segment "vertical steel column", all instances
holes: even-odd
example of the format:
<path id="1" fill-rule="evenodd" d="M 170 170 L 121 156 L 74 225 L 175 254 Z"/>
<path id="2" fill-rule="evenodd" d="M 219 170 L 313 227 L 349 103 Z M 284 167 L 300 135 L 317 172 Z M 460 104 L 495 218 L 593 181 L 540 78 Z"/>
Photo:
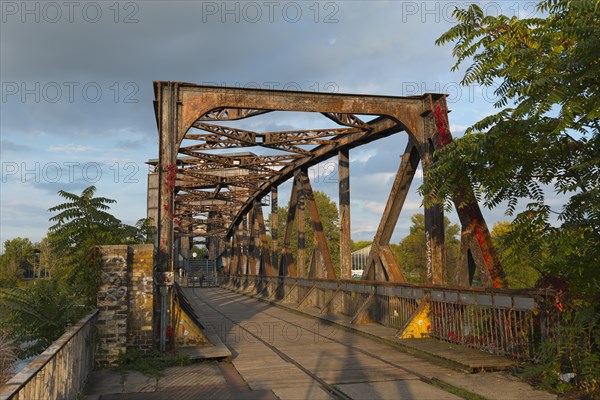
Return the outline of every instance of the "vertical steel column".
<path id="1" fill-rule="evenodd" d="M 252 267 L 252 274 L 259 275 L 261 271 L 260 243 L 260 236 L 258 216 L 259 210 L 261 207 L 261 200 L 256 200 L 252 213 L 251 242 L 253 246 L 252 259 L 253 264 Z"/>
<path id="2" fill-rule="evenodd" d="M 222 258 L 223 272 L 226 274 L 232 274 L 231 265 L 232 256 L 231 252 L 232 246 L 231 244 L 232 238 L 227 238 L 226 236 L 224 243 L 224 253 Z"/>
<path id="3" fill-rule="evenodd" d="M 275 268 L 278 264 L 278 205 L 278 189 L 275 185 L 271 190 L 271 213 L 270 217 L 271 221 L 271 245 L 272 267 Z"/>
<path id="4" fill-rule="evenodd" d="M 442 285 L 446 282 L 445 270 L 444 229 L 444 216 L 443 207 L 440 203 L 435 205 L 425 206 L 424 215 L 426 242 L 426 256 L 427 278 L 430 283 Z M 433 150 L 431 146 L 422 158 L 423 174 L 423 179 L 427 181 L 427 172 L 433 160 Z M 427 198 L 424 202 L 427 203 Z"/>
<path id="5" fill-rule="evenodd" d="M 255 217 L 256 207 L 255 204 L 247 216 L 248 226 L 248 274 L 253 275 L 257 274 L 256 268 L 255 247 L 255 239 L 256 235 L 255 230 Z"/>
<path id="6" fill-rule="evenodd" d="M 298 192 L 298 188 L 301 184 L 298 173 L 294 176 L 287 216 L 284 237 L 281 254 L 281 261 L 279 265 L 279 276 L 297 276 L 297 270 L 291 252 L 291 242 L 293 227 L 297 206 Z"/>
<path id="7" fill-rule="evenodd" d="M 234 245 L 233 254 L 233 262 L 234 270 L 237 275 L 242 274 L 242 263 L 241 240 L 241 222 L 234 230 L 234 234 L 233 247 Z"/>
<path id="8" fill-rule="evenodd" d="M 241 262 L 242 270 L 242 274 L 249 274 L 249 267 L 248 246 L 249 242 L 248 221 L 249 219 L 247 214 L 243 218 L 241 225 L 242 229 L 241 237 L 242 235 L 241 246 L 241 256 L 242 264 Z"/>
<path id="9" fill-rule="evenodd" d="M 304 209 L 305 211 L 304 193 L 303 188 L 299 185 L 297 189 L 298 190 L 297 194 L 298 204 L 296 213 L 297 235 L 297 258 L 296 262 L 298 274 L 299 277 L 307 277 L 306 264 L 306 252 L 305 229 L 305 216 Z"/>
<path id="10" fill-rule="evenodd" d="M 338 174 L 339 196 L 339 212 L 340 234 L 340 279 L 350 279 L 352 267 L 351 258 L 351 230 L 350 207 L 350 182 L 349 159 L 349 149 L 341 149 L 338 153 Z"/>
<path id="11" fill-rule="evenodd" d="M 177 152 L 179 140 L 177 107 L 179 84 L 171 82 L 166 82 L 159 85 L 156 102 L 160 111 L 157 121 L 159 132 L 159 160 L 158 164 L 159 184 L 158 233 L 158 244 L 159 256 L 157 262 L 157 279 L 160 297 L 159 346 L 160 351 L 166 351 L 167 328 L 172 300 L 172 293 L 169 285 L 173 275 L 175 258 L 173 221 L 172 216 L 175 212 L 175 206 L 174 197 L 177 166 Z"/>
<path id="12" fill-rule="evenodd" d="M 271 257 L 269 249 L 268 239 L 266 233 L 264 218 L 262 210 L 262 206 L 257 207 L 257 216 L 258 231 L 260 236 L 261 264 L 262 266 L 264 262 L 264 271 L 265 275 L 270 276 L 275 276 L 276 273 L 271 262 Z"/>

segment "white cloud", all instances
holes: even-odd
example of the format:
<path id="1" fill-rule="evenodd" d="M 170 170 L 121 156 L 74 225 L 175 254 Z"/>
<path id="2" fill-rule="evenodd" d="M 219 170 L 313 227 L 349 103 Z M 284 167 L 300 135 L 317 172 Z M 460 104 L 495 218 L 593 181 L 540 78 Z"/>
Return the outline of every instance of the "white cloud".
<path id="1" fill-rule="evenodd" d="M 364 208 L 367 210 L 377 214 L 382 215 L 384 211 L 385 207 L 385 203 L 372 201 L 371 201 L 364 202 Z"/>
<path id="2" fill-rule="evenodd" d="M 72 144 L 60 144 L 58 145 L 51 145 L 48 149 L 48 151 L 53 152 L 68 154 L 79 153 L 85 152 L 98 151 L 99 149 L 95 147 L 82 145 Z"/>
<path id="3" fill-rule="evenodd" d="M 462 135 L 470 125 L 460 124 L 455 124 L 451 123 L 450 126 L 450 131 L 451 131 L 453 135 L 457 135 L 462 136 Z"/>
<path id="4" fill-rule="evenodd" d="M 377 151 L 373 149 L 370 149 L 366 151 L 354 151 L 350 153 L 350 162 L 353 163 L 367 163 L 369 160 L 377 155 Z"/>

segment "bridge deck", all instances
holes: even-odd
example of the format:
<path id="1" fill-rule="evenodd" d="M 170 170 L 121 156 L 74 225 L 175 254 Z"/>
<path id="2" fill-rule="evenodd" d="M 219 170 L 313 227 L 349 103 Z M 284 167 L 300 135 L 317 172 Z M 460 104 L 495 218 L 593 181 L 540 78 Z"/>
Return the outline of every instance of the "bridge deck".
<path id="1" fill-rule="evenodd" d="M 197 314 L 201 314 L 205 325 L 209 324 L 231 350 L 233 365 L 251 389 L 259 391 L 270 390 L 279 398 L 400 398 L 415 399 L 420 398 L 452 399 L 459 398 L 447 391 L 457 387 L 490 398 L 525 398 L 548 399 L 556 397 L 547 393 L 537 391 L 505 373 L 491 373 L 469 374 L 439 366 L 384 344 L 317 319 L 282 309 L 221 288 L 188 288 L 183 291 Z"/>
<path id="2" fill-rule="evenodd" d="M 510 369 L 515 363 L 506 357 L 485 352 L 464 346 L 435 339 L 401 339 L 397 337 L 398 329 L 384 326 L 376 323 L 360 324 L 351 324 L 352 317 L 341 314 L 321 314 L 320 309 L 313 307 L 306 307 L 298 308 L 294 305 L 287 303 L 283 303 L 279 300 L 269 300 L 268 302 L 283 308 L 328 321 L 344 329 L 350 330 L 367 337 L 401 349 L 406 352 L 430 359 L 436 363 L 466 372 L 476 372 L 484 370 L 494 371 Z"/>

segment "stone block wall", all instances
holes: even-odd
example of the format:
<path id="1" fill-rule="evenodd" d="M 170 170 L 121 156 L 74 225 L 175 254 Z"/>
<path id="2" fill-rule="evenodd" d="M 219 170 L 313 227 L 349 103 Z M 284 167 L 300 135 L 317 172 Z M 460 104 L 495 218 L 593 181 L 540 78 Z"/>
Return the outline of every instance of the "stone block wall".
<path id="1" fill-rule="evenodd" d="M 99 339 L 99 346 L 96 353 L 96 363 L 103 365 L 112 365 L 117 361 L 119 352 L 125 353 L 129 349 L 134 348 L 146 353 L 152 350 L 154 341 L 153 320 L 153 245 L 112 245 L 98 247 L 102 255 L 101 282 L 97 300 L 99 310 L 97 328 Z"/>
<path id="2" fill-rule="evenodd" d="M 114 246 L 98 246 L 102 256 L 101 282 L 97 298 L 97 305 L 99 309 L 97 327 L 99 338 L 99 347 L 96 354 L 96 361 L 100 364 L 112 364 L 117 359 L 119 352 L 125 352 L 125 345 L 127 337 L 127 320 L 129 308 L 127 282 L 128 278 L 127 274 L 129 255 L 129 245 L 116 245 Z"/>
<path id="3" fill-rule="evenodd" d="M 129 281 L 129 306 L 130 310 L 128 322 L 127 339 L 127 346 L 135 348 L 144 353 L 151 352 L 154 343 L 153 328 L 153 292 L 154 288 L 153 279 L 153 265 L 154 247 L 151 243 L 144 245 L 129 246 L 132 250 L 132 263 L 128 273 Z"/>

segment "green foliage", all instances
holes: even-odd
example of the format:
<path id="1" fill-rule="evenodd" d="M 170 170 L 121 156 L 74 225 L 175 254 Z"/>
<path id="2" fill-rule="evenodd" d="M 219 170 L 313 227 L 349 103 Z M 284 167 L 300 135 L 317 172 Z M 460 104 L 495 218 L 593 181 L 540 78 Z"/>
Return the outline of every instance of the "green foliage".
<path id="1" fill-rule="evenodd" d="M 12 339 L 4 332 L 0 332 L 0 386 L 9 379 L 11 375 L 10 373 L 13 366 L 17 358 L 17 351 L 16 346 Z"/>
<path id="2" fill-rule="evenodd" d="M 140 372 L 147 376 L 152 377 L 158 380 L 164 370 L 169 367 L 190 365 L 192 361 L 188 356 L 176 356 L 166 353 L 162 353 L 157 351 L 153 351 L 147 355 L 143 355 L 138 349 L 129 349 L 126 353 L 120 352 L 117 361 L 117 368 L 121 374 L 122 383 L 125 381 L 128 371 L 133 370 Z"/>
<path id="3" fill-rule="evenodd" d="M 455 43 L 453 53 L 457 59 L 454 71 L 464 62 L 470 63 L 465 72 L 462 83 L 495 87 L 497 113 L 486 117 L 467 130 L 466 135 L 436 152 L 439 161 L 428 172 L 428 180 L 419 190 L 432 195 L 432 203 L 457 198 L 457 184 L 474 184 L 476 198 L 490 208 L 506 203 L 507 215 L 514 215 L 519 201 L 527 202 L 524 211 L 517 213 L 510 226 L 503 226 L 496 237 L 507 272 L 529 286 L 534 278 L 528 272 L 540 271 L 542 285 L 558 286 L 564 292 L 594 299 L 600 288 L 600 139 L 600 94 L 598 77 L 600 73 L 600 1 L 542 0 L 537 7 L 547 17 L 524 19 L 486 16 L 477 5 L 454 11 L 458 23 L 439 38 L 437 44 Z M 525 375 L 536 378 L 542 386 L 563 392 L 573 386 L 588 393 L 598 393 L 598 308 L 589 305 L 570 308 L 561 314 L 561 319 L 548 339 L 543 341 L 538 353 L 539 364 L 526 368 Z M 544 192 L 548 187 L 566 200 L 562 209 L 553 209 Z M 575 379 L 570 385 L 560 379 L 560 374 L 576 373 Z M 551 215 L 558 216 L 559 227 L 551 223 Z"/>
<path id="4" fill-rule="evenodd" d="M 22 278 L 26 269 L 31 270 L 33 269 L 34 259 L 34 244 L 27 238 L 22 238 L 18 237 L 4 242 L 4 252 L 0 257 L 0 287 L 12 287 L 16 285 L 17 280 Z"/>
<path id="5" fill-rule="evenodd" d="M 318 191 L 314 191 L 314 196 L 321 220 L 326 238 L 333 265 L 337 275 L 339 276 L 340 272 L 339 245 L 340 241 L 339 220 L 337 205 L 324 192 Z M 314 248 L 314 235 L 308 209 L 306 209 L 304 213 L 306 261 L 306 268 L 308 269 L 310 265 L 310 257 Z M 288 207 L 279 207 L 278 212 L 278 216 L 279 226 L 278 230 L 279 248 L 282 248 L 284 237 L 288 211 Z M 297 217 L 293 225 L 291 248 L 294 260 L 297 260 Z"/>
<path id="6" fill-rule="evenodd" d="M 550 333 L 549 338 L 540 344 L 537 354 L 538 363 L 526 366 L 520 375 L 524 378 L 538 384 L 541 388 L 562 392 L 576 389 L 593 398 L 600 393 L 600 337 L 600 314 L 597 305 L 577 301 L 574 306 L 568 308 L 561 313 L 559 322 L 553 328 Z M 569 373 L 574 373 L 575 377 L 569 382 L 565 382 L 560 376 Z"/>
<path id="7" fill-rule="evenodd" d="M 82 318 L 88 310 L 81 303 L 81 299 L 71 294 L 55 280 L 36 280 L 31 286 L 24 288 L 2 289 L 0 293 L 0 307 L 8 311 L 8 317 L 4 323 L 4 328 L 10 331 L 15 341 L 21 343 L 30 343 L 30 346 L 23 350 L 20 356 L 24 358 L 39 353 L 49 346 L 55 340 L 60 337 L 66 327 Z"/>
<path id="8" fill-rule="evenodd" d="M 39 257 L 40 271 L 45 273 L 45 275 L 51 277 L 54 271 L 58 269 L 61 263 L 61 259 L 59 255 L 53 250 L 52 243 L 52 233 L 49 232 L 47 236 L 42 239 L 38 246 L 40 253 Z"/>
<path id="9" fill-rule="evenodd" d="M 57 271 L 57 278 L 71 287 L 74 292 L 84 297 L 88 305 L 94 305 L 100 279 L 100 255 L 94 246 L 102 245 L 135 243 L 149 239 L 151 222 L 144 220 L 138 221 L 140 228 L 133 227 L 125 224 L 109 213 L 109 204 L 114 204 L 115 200 L 102 197 L 94 197 L 96 189 L 93 185 L 82 191 L 81 196 L 60 190 L 58 194 L 68 201 L 48 209 L 52 212 L 58 212 L 49 220 L 56 223 L 50 228 L 49 240 L 52 251 L 60 256 L 62 262 Z"/>
<path id="10" fill-rule="evenodd" d="M 549 261 L 550 250 L 547 244 L 543 244 L 545 248 L 538 251 L 530 251 L 528 246 L 521 246 L 513 245 L 510 239 L 511 223 L 504 221 L 494 224 L 491 234 L 494 243 L 498 252 L 499 258 L 507 279 L 510 288 L 534 288 L 541 277 L 540 266 Z M 534 256 L 538 256 L 537 260 Z M 543 260 L 539 259 L 540 256 Z"/>
<path id="11" fill-rule="evenodd" d="M 425 220 L 423 214 L 414 214 L 411 218 L 412 223 L 409 233 L 405 238 L 401 240 L 398 246 L 392 246 L 392 250 L 401 267 L 405 270 L 408 282 L 421 283 L 426 282 L 426 250 L 425 227 Z M 457 268 L 460 255 L 460 241 L 457 237 L 460 231 L 459 226 L 451 223 L 448 217 L 444 217 L 445 234 L 446 265 L 448 270 L 452 271 Z"/>
<path id="12" fill-rule="evenodd" d="M 597 266 L 600 237 L 600 95 L 598 76 L 600 72 L 600 24 L 598 1 L 543 0 L 538 5 L 539 11 L 547 14 L 546 18 L 509 18 L 503 15 L 486 16 L 478 5 L 471 5 L 465 9 L 456 9 L 453 14 L 458 23 L 437 40 L 438 46 L 454 41 L 455 71 L 464 63 L 469 63 L 461 83 L 465 85 L 476 84 L 495 87 L 497 113 L 486 117 L 468 129 L 466 135 L 436 152 L 439 161 L 428 172 L 428 180 L 419 190 L 431 194 L 434 202 L 456 198 L 457 183 L 474 184 L 476 198 L 491 208 L 507 203 L 507 215 L 513 215 L 520 200 L 528 201 L 525 210 L 515 215 L 508 240 L 512 246 L 527 246 L 532 259 L 544 259 L 545 244 L 550 244 L 548 262 L 541 267 L 544 273 L 568 278 L 571 286 L 577 291 L 589 294 L 597 293 L 600 286 L 600 270 Z M 562 209 L 553 209 L 546 200 L 544 190 L 549 187 L 566 199 Z M 551 224 L 551 215 L 557 215 L 560 227 Z"/>
<path id="13" fill-rule="evenodd" d="M 197 254 L 196 259 L 203 259 L 208 257 L 208 249 L 204 246 L 198 247 L 200 246 L 194 245 L 190 251 L 190 255 L 193 259 L 192 254 L 195 253 Z"/>
<path id="14" fill-rule="evenodd" d="M 39 267 L 51 273 L 51 280 L 36 280 L 30 285 L 20 288 L 13 273 L 11 280 L 11 289 L 2 290 L 0 300 L 0 314 L 3 326 L 8 329 L 16 342 L 32 344 L 23 351 L 23 356 L 33 355 L 43 350 L 61 335 L 67 326 L 79 320 L 95 302 L 100 282 L 101 255 L 96 245 L 136 243 L 152 241 L 154 233 L 151 220 L 147 219 L 140 219 L 135 227 L 124 224 L 108 212 L 109 206 L 114 200 L 101 197 L 94 197 L 95 187 L 91 186 L 78 195 L 59 190 L 59 195 L 67 201 L 49 209 L 57 214 L 49 219 L 55 223 L 50 229 L 48 236 L 37 245 L 40 251 L 39 260 Z M 6 252 L 2 257 L 2 271 L 6 271 L 5 264 L 13 267 L 33 263 L 33 246 L 28 239 L 17 238 L 5 243 Z"/>
<path id="15" fill-rule="evenodd" d="M 57 193 L 68 201 L 48 209 L 52 212 L 59 212 L 49 220 L 56 223 L 48 229 L 55 234 L 52 242 L 56 250 L 66 253 L 83 248 L 104 243 L 108 244 L 115 241 L 115 235 L 122 236 L 120 221 L 109 213 L 109 204 L 115 203 L 115 200 L 102 197 L 93 197 L 96 189 L 93 185 L 82 191 L 80 196 L 61 190 Z"/>
<path id="16" fill-rule="evenodd" d="M 137 221 L 135 225 L 136 231 L 135 229 L 135 243 L 150 244 L 154 243 L 155 236 L 157 232 L 152 218 L 142 218 Z"/>
<path id="17" fill-rule="evenodd" d="M 364 240 L 362 241 L 356 241 L 358 242 L 351 241 L 351 252 L 354 252 L 366 247 L 372 244 L 372 241 Z"/>

